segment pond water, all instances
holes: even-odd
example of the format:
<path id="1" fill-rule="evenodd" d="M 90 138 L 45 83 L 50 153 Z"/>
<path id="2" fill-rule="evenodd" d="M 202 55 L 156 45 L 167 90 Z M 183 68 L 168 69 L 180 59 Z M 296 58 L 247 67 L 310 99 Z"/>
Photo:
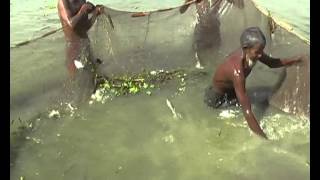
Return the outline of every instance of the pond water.
<path id="1" fill-rule="evenodd" d="M 309 138 L 310 126 L 309 119 L 303 119 L 283 112 L 271 106 L 264 107 L 254 104 L 253 109 L 262 127 L 271 141 L 266 141 L 251 133 L 239 107 L 212 110 L 203 103 L 204 90 L 211 80 L 212 69 L 203 69 L 208 74 L 187 76 L 185 90 L 178 94 L 179 82 L 172 80 L 154 89 L 150 95 L 139 93 L 135 95 L 121 96 L 105 102 L 83 103 L 76 109 L 65 104 L 56 103 L 64 96 L 61 94 L 62 84 L 67 73 L 64 68 L 64 35 L 60 32 L 27 47 L 11 51 L 10 66 L 11 117 L 10 138 L 10 179 L 56 180 L 61 179 L 75 180 L 126 179 L 149 180 L 189 180 L 197 179 L 254 180 L 285 179 L 298 180 L 310 178 L 310 142 Z M 60 27 L 55 8 L 56 1 L 19 1 L 11 0 L 11 45 Z M 141 1 L 127 3 L 113 3 L 114 7 L 134 9 L 140 10 Z M 261 84 L 270 84 L 276 73 L 258 74 L 262 70 L 256 67 L 258 79 L 264 79 Z M 49 118 L 49 114 L 54 110 L 60 111 L 60 116 Z M 170 1 L 169 6 L 175 6 L 183 1 Z M 162 4 L 156 0 L 149 8 Z M 221 60 L 227 54 L 222 54 L 214 58 Z M 215 67 L 217 62 L 214 62 L 207 67 Z M 168 100 L 174 108 L 172 111 L 168 105 Z M 100 1 L 109 6 L 109 1 Z M 191 69 L 191 72 L 200 70 Z"/>

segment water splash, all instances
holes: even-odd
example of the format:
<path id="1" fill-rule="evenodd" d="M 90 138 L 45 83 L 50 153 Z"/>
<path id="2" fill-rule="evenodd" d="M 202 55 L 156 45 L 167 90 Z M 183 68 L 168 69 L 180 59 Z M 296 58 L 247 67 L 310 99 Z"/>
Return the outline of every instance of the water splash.
<path id="1" fill-rule="evenodd" d="M 309 137 L 310 127 L 310 121 L 307 119 L 298 119 L 285 114 L 276 114 L 274 115 L 265 117 L 261 122 L 260 121 L 261 126 L 267 135 L 269 139 L 274 140 L 279 140 L 298 133 L 302 134 L 308 137 Z"/>

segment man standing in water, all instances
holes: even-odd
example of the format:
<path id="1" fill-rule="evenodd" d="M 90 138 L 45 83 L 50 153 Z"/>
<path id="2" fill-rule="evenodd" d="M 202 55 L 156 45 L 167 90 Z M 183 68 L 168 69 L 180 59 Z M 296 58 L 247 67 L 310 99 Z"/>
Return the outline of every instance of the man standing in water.
<path id="1" fill-rule="evenodd" d="M 196 64 L 196 68 L 202 69 L 203 62 L 199 62 L 204 58 L 199 57 L 204 52 L 211 49 L 218 49 L 221 43 L 220 28 L 220 24 L 219 15 L 223 10 L 223 3 L 230 3 L 235 4 L 235 6 L 242 9 L 244 6 L 243 0 L 225 0 L 227 1 L 221 0 L 197 0 L 196 2 L 197 16 L 198 14 L 197 20 L 198 20 L 195 26 L 194 33 L 193 48 L 195 52 Z M 180 8 L 180 13 L 184 13 L 188 9 L 189 5 L 185 5 Z M 190 2 L 193 0 L 185 0 L 185 4 Z"/>
<path id="2" fill-rule="evenodd" d="M 240 39 L 241 49 L 236 50 L 228 56 L 224 63 L 218 66 L 213 78 L 213 86 L 211 86 L 206 90 L 205 97 L 205 103 L 212 107 L 217 108 L 223 105 L 233 105 L 239 102 L 241 106 L 245 118 L 251 130 L 262 137 L 267 138 L 265 134 L 260 127 L 251 109 L 251 104 L 246 92 L 245 83 L 247 77 L 258 60 L 271 68 L 275 68 L 292 65 L 301 62 L 301 56 L 297 56 L 292 58 L 284 59 L 273 58 L 266 55 L 263 50 L 264 50 L 266 44 L 266 40 L 261 30 L 257 27 L 250 27 L 243 32 Z"/>
<path id="3" fill-rule="evenodd" d="M 90 89 L 94 88 L 95 70 L 96 68 L 90 53 L 90 46 L 89 39 L 87 33 L 94 23 L 98 15 L 102 14 L 103 10 L 103 6 L 99 5 L 95 6 L 91 3 L 84 0 L 58 0 L 58 12 L 59 16 L 63 29 L 65 37 L 66 43 L 66 64 L 71 81 L 75 81 L 77 87 L 78 85 L 78 89 L 84 88 Z"/>

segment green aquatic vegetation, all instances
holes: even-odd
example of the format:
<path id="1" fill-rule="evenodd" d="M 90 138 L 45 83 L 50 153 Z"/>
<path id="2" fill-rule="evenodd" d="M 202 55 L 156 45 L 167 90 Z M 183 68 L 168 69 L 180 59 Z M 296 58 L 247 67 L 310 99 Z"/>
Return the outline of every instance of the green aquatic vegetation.
<path id="1" fill-rule="evenodd" d="M 56 9 L 57 7 L 58 6 L 54 4 L 52 5 L 48 5 L 47 4 L 46 9 Z"/>
<path id="2" fill-rule="evenodd" d="M 138 74 L 134 74 L 131 76 L 128 75 L 107 77 L 98 77 L 99 84 L 96 91 L 92 96 L 91 99 L 97 101 L 104 103 L 106 100 L 111 99 L 118 96 L 127 95 L 133 95 L 141 93 L 144 93 L 150 96 L 153 90 L 160 87 L 161 85 L 170 80 L 175 80 L 173 79 L 179 80 L 179 87 L 177 88 L 178 94 L 184 93 L 186 84 L 185 79 L 187 75 L 184 70 L 165 71 L 161 70 L 149 71 L 151 72 L 144 71 Z M 91 105 L 92 101 L 89 102 Z"/>

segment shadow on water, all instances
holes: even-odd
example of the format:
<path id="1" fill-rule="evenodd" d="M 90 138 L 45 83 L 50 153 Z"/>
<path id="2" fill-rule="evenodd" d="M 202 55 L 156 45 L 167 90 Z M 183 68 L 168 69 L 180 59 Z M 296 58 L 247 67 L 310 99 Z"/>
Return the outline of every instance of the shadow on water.
<path id="1" fill-rule="evenodd" d="M 269 100 L 272 95 L 273 95 L 274 91 L 274 89 L 269 87 L 264 87 L 260 86 L 262 87 L 256 87 L 248 89 L 248 95 L 254 108 L 254 113 L 257 119 L 262 119 L 266 111 L 269 107 L 270 105 Z"/>
<path id="2" fill-rule="evenodd" d="M 18 120 L 12 121 L 10 125 L 12 126 L 14 123 L 18 128 L 13 131 L 10 135 L 10 171 L 14 168 L 16 159 L 18 159 L 21 148 L 24 147 L 27 141 L 26 137 L 34 130 L 37 128 L 37 119 L 40 119 L 41 115 L 42 114 L 38 114 L 28 120 L 22 120 L 19 116 Z"/>
<path id="3" fill-rule="evenodd" d="M 47 82 L 44 88 L 37 88 L 27 91 L 25 91 L 10 98 L 10 110 L 13 111 L 16 109 L 22 108 L 28 106 L 32 103 L 33 100 L 32 99 L 36 98 L 49 92 L 55 92 L 60 90 L 63 84 L 61 81 L 57 80 L 55 81 Z M 54 98 L 57 96 L 52 95 L 52 98 Z"/>
<path id="4" fill-rule="evenodd" d="M 26 127 L 19 127 L 19 129 L 10 136 L 13 136 L 10 143 L 10 171 L 13 170 L 15 162 L 15 161 L 18 157 L 20 148 L 23 147 L 26 140 L 25 138 L 28 132 L 26 129 Z"/>

